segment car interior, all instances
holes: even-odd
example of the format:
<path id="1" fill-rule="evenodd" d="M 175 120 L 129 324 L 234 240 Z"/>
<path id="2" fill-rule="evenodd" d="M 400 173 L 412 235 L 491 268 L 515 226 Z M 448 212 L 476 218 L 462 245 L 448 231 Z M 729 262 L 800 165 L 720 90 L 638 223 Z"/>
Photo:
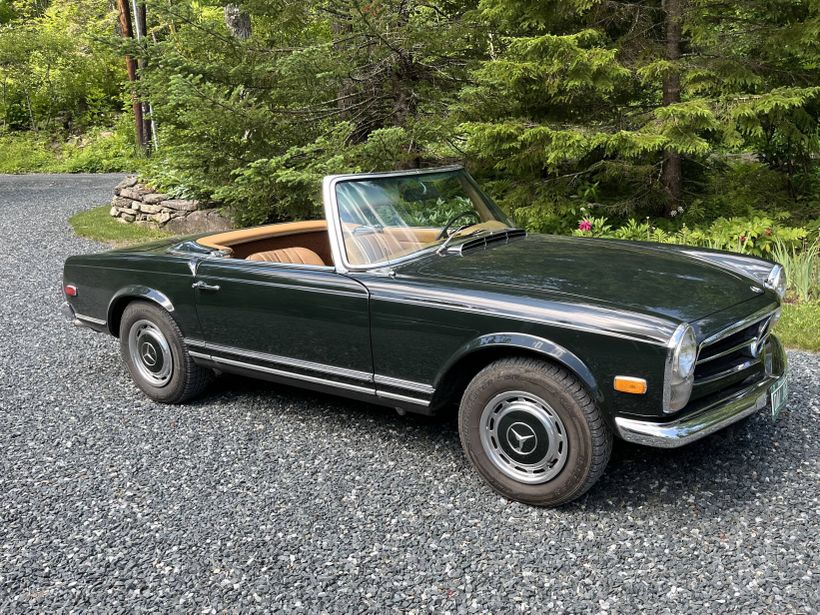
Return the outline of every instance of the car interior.
<path id="1" fill-rule="evenodd" d="M 318 220 L 276 224 L 219 233 L 200 238 L 196 241 L 207 248 L 220 251 L 228 257 L 253 261 L 320 266 L 333 266 L 333 260 L 329 241 L 326 221 Z M 383 261 L 398 255 L 410 253 L 434 242 L 441 229 L 436 228 L 388 227 L 376 230 L 371 228 L 345 224 L 345 245 L 348 259 L 352 265 L 363 265 Z"/>

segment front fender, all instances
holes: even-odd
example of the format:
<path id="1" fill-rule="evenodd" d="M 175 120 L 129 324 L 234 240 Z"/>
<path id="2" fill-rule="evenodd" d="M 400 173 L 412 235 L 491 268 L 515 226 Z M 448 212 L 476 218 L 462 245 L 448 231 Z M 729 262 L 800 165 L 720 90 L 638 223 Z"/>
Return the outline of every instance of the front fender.
<path id="1" fill-rule="evenodd" d="M 107 313 L 107 320 L 109 332 L 115 336 L 119 336 L 119 328 L 120 318 L 125 304 L 134 299 L 140 299 L 149 301 L 158 305 L 173 315 L 174 310 L 174 306 L 168 296 L 161 292 L 149 287 L 140 285 L 130 285 L 119 290 L 115 293 L 109 303 Z"/>
<path id="2" fill-rule="evenodd" d="M 602 398 L 602 393 L 594 376 L 585 363 L 576 355 L 567 349 L 545 338 L 523 333 L 511 332 L 501 332 L 481 336 L 465 344 L 451 357 L 438 374 L 435 381 L 436 390 L 444 382 L 453 369 L 457 367 L 459 363 L 482 352 L 501 349 L 506 350 L 519 350 L 524 351 L 528 354 L 535 354 L 560 365 L 567 369 L 582 381 L 590 394 L 599 402 Z"/>

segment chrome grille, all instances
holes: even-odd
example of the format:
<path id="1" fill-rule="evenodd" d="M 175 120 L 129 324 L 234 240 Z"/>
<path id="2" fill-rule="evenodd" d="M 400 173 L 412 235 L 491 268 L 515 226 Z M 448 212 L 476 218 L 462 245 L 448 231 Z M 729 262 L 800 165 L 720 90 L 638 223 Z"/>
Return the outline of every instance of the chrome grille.
<path id="1" fill-rule="evenodd" d="M 762 352 L 770 333 L 774 313 L 769 313 L 739 329 L 733 328 L 708 340 L 701 345 L 696 363 L 693 398 L 699 397 L 757 376 L 764 376 L 764 370 L 762 364 Z"/>

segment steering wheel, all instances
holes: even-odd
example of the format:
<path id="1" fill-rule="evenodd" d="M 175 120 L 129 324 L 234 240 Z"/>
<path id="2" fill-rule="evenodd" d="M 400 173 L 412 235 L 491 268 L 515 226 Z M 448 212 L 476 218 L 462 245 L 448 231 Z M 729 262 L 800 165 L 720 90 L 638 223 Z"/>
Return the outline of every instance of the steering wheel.
<path id="1" fill-rule="evenodd" d="M 477 223 L 481 222 L 481 218 L 478 212 L 474 210 L 468 210 L 459 213 L 450 218 L 436 238 L 438 240 L 449 236 L 448 231 L 456 221 L 468 216 L 474 216 Z"/>
<path id="2" fill-rule="evenodd" d="M 352 230 L 352 235 L 366 235 L 380 233 L 384 233 L 383 227 L 379 226 L 369 225 L 359 225 Z"/>

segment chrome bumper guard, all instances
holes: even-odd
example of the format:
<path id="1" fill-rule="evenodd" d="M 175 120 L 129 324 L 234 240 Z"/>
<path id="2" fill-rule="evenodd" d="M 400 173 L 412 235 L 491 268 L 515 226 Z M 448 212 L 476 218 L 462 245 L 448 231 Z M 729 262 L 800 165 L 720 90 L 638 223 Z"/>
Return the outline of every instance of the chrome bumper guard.
<path id="1" fill-rule="evenodd" d="M 61 311 L 65 317 L 74 324 L 77 325 L 78 323 L 73 307 L 66 301 L 62 302 Z"/>
<path id="2" fill-rule="evenodd" d="M 65 316 L 74 326 L 88 328 L 94 331 L 100 332 L 105 330 L 107 321 L 76 313 L 74 309 L 68 302 L 64 301 L 61 307 L 61 310 Z"/>
<path id="3" fill-rule="evenodd" d="M 787 373 L 786 355 L 780 342 L 773 334 L 769 339 L 766 352 L 771 357 L 766 357 L 767 375 L 765 379 L 729 397 L 716 402 L 696 412 L 668 422 L 659 422 L 621 417 L 615 417 L 616 432 L 623 440 L 643 445 L 662 448 L 676 448 L 690 443 L 722 429 L 758 411 L 767 406 L 769 387 Z"/>

